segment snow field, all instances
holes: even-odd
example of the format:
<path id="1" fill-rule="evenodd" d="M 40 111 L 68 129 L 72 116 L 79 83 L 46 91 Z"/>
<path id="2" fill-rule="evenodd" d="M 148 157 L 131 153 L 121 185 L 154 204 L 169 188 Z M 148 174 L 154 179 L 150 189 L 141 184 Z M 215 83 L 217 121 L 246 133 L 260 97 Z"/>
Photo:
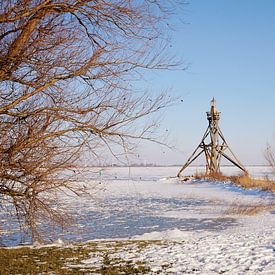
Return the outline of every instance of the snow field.
<path id="1" fill-rule="evenodd" d="M 81 197 L 61 195 L 62 203 L 60 207 L 68 210 L 76 222 L 64 232 L 58 232 L 50 236 L 51 239 L 63 238 L 64 243 L 76 241 L 102 240 L 102 246 L 106 248 L 106 239 L 110 240 L 111 244 L 117 240 L 124 240 L 126 244 L 122 249 L 110 250 L 109 257 L 114 260 L 120 258 L 137 264 L 141 261 L 151 268 L 151 274 L 271 274 L 275 274 L 275 212 L 269 209 L 252 216 L 243 216 L 225 212 L 233 205 L 242 206 L 259 205 L 263 206 L 273 204 L 275 200 L 275 194 L 258 190 L 246 190 L 228 183 L 215 183 L 200 181 L 181 182 L 173 176 L 177 173 L 178 167 L 148 167 L 130 168 L 115 167 L 101 170 L 98 174 L 96 169 L 91 172 L 90 180 L 85 180 L 85 186 L 93 195 L 92 200 L 90 196 Z M 84 268 L 102 266 L 104 259 L 104 252 L 91 253 L 89 258 L 83 261 L 80 266 Z M 142 247 L 139 245 L 126 243 L 128 239 L 133 240 L 158 240 Z M 268 169 L 254 168 L 254 174 L 263 178 Z M 14 245 L 18 243 L 18 234 L 10 235 L 9 245 Z M 191 167 L 190 174 L 194 172 L 196 168 Z M 226 172 L 232 172 L 229 167 Z"/>
<path id="2" fill-rule="evenodd" d="M 261 229 L 257 228 L 253 228 L 253 224 L 260 222 L 265 222 L 271 218 L 267 213 L 258 217 L 252 221 L 248 221 L 249 225 L 241 230 L 231 228 L 221 234 L 213 233 L 205 233 L 191 234 L 175 229 L 162 232 L 155 232 L 133 237 L 136 240 L 153 240 L 157 239 L 162 241 L 151 243 L 141 246 L 137 243 L 127 243 L 118 249 L 110 248 L 109 256 L 110 260 L 123 259 L 137 265 L 142 262 L 147 266 L 149 266 L 151 271 L 145 274 L 270 274 L 274 274 L 275 268 L 274 247 L 274 235 L 272 227 Z M 79 266 L 85 270 L 90 267 L 100 267 L 103 263 L 103 261 L 106 250 L 103 249 L 104 253 L 91 253 L 90 258 L 83 261 Z M 102 248 L 113 247 L 112 242 L 102 241 Z"/>
<path id="3" fill-rule="evenodd" d="M 268 274 L 275 274 L 275 217 L 272 212 L 266 211 L 253 216 L 243 216 L 223 213 L 232 205 L 267 205 L 274 202 L 275 195 L 257 190 L 247 190 L 225 183 L 216 184 L 203 181 L 183 183 L 174 178 L 167 177 L 175 168 L 171 168 L 132 168 L 127 178 L 129 171 L 118 168 L 111 169 L 102 181 L 105 187 L 97 195 L 110 203 L 106 208 L 112 209 L 113 219 L 111 224 L 116 225 L 116 218 L 124 225 L 128 215 L 135 213 L 140 216 L 159 219 L 141 229 L 142 234 L 133 235 L 136 231 L 134 227 L 140 227 L 139 220 L 135 223 L 126 223 L 130 229 L 129 235 L 125 237 L 135 240 L 160 240 L 161 242 L 147 245 L 141 250 L 138 245 L 127 245 L 123 248 L 109 254 L 111 259 L 122 258 L 136 263 L 143 262 L 151 268 L 150 274 Z M 82 264 L 87 267 L 96 263 L 100 266 L 103 260 L 103 255 L 96 254 Z M 115 215 L 120 211 L 124 212 L 122 216 Z M 168 218 L 168 225 L 162 222 Z M 262 176 L 258 169 L 256 175 Z M 112 237 L 115 238 L 120 236 L 119 234 Z"/>

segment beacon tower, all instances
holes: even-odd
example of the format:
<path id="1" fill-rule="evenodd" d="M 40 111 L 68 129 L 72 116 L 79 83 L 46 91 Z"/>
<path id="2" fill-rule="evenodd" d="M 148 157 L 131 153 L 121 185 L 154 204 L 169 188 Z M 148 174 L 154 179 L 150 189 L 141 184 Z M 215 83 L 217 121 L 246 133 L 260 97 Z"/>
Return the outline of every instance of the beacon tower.
<path id="1" fill-rule="evenodd" d="M 213 98 L 211 102 L 211 107 L 210 111 L 205 114 L 207 114 L 208 126 L 205 132 L 201 141 L 195 150 L 183 166 L 179 172 L 177 176 L 180 177 L 185 168 L 187 167 L 201 155 L 204 154 L 206 162 L 206 174 L 208 174 L 220 172 L 220 165 L 222 157 L 226 158 L 229 161 L 247 174 L 247 172 L 244 167 L 237 158 L 232 151 L 228 145 L 219 127 L 220 112 L 217 111 L 215 98 Z"/>

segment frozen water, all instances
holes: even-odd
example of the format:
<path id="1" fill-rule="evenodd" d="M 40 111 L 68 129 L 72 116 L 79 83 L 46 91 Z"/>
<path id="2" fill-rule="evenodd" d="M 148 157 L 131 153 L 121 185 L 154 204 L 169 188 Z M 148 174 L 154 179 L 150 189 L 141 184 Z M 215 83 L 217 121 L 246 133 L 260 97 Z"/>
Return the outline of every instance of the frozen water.
<path id="1" fill-rule="evenodd" d="M 275 218 L 274 211 L 268 211 L 252 216 L 242 216 L 225 214 L 225 210 L 234 205 L 266 205 L 274 202 L 275 195 L 271 193 L 257 190 L 246 190 L 228 183 L 212 183 L 201 180 L 197 181 L 182 182 L 170 176 L 175 176 L 180 167 L 121 168 L 117 167 L 106 169 L 87 169 L 83 173 L 89 178 L 85 182 L 86 188 L 94 193 L 93 197 L 88 196 L 80 198 L 75 196 L 69 196 L 61 195 L 62 202 L 61 207 L 68 210 L 75 222 L 64 231 L 57 228 L 51 231 L 47 224 L 41 224 L 42 228 L 48 230 L 48 240 L 57 240 L 52 245 L 63 245 L 68 241 L 80 241 L 100 239 L 113 239 L 120 238 L 150 240 L 163 240 L 157 244 L 153 243 L 143 248 L 133 245 L 129 245 L 109 256 L 114 258 L 131 259 L 132 263 L 144 262 L 151 267 L 151 274 L 275 274 Z M 0 216 L 2 223 L 2 245 L 10 246 L 20 244 L 22 236 L 15 221 L 7 223 L 8 218 L 3 212 Z M 80 264 L 84 269 L 90 266 L 101 266 L 104 256 L 98 253 L 92 254 Z M 269 170 L 262 167 L 254 167 L 249 169 L 252 175 L 259 177 L 265 177 Z M 223 171 L 231 174 L 237 172 L 232 168 L 228 167 Z M 196 173 L 200 168 L 191 167 L 187 173 Z"/>
<path id="2" fill-rule="evenodd" d="M 257 190 L 246 190 L 227 183 L 211 183 L 200 180 L 183 183 L 174 177 L 180 167 L 143 167 L 135 168 L 115 167 L 113 168 L 101 168 L 85 169 L 83 177 L 88 178 L 85 183 L 86 188 L 94 193 L 92 198 L 88 196 L 80 198 L 75 196 L 61 196 L 62 203 L 61 207 L 69 212 L 74 222 L 63 231 L 59 228 L 52 229 L 46 224 L 39 225 L 48 232 L 45 240 L 52 241 L 60 238 L 66 241 L 83 241 L 95 239 L 131 238 L 138 235 L 140 236 L 154 232 L 168 232 L 175 229 L 186 232 L 220 232 L 230 228 L 240 227 L 244 224 L 238 217 L 225 215 L 224 211 L 231 205 L 235 203 L 250 204 L 268 204 L 274 201 L 274 194 Z M 28 238 L 20 233 L 16 221 L 11 219 L 12 223 L 7 223 L 8 219 L 3 213 L 0 217 L 5 224 L 2 226 L 1 243 L 7 246 L 17 245 L 23 241 L 29 242 Z M 249 169 L 258 177 L 264 177 L 269 170 L 260 166 Z M 192 174 L 203 168 L 191 167 L 187 173 Z M 234 172 L 230 166 L 225 169 L 229 174 Z"/>

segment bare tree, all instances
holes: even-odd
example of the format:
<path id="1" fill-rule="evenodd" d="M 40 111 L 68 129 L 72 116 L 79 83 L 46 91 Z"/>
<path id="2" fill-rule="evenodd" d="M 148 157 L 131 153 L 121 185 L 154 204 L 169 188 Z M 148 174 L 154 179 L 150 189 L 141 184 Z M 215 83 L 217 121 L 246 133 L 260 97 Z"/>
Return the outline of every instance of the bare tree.
<path id="1" fill-rule="evenodd" d="M 154 97 L 132 90 L 128 80 L 142 77 L 145 69 L 167 69 L 179 64 L 166 55 L 166 38 L 163 30 L 167 28 L 166 18 L 172 10 L 172 6 L 163 5 L 163 1 L 150 1 L 118 0 L 114 1 L 56 0 L 6 0 L 0 2 L 0 95 L 1 99 L 0 104 L 0 195 L 1 205 L 6 200 L 14 204 L 19 220 L 32 229 L 33 237 L 38 236 L 37 221 L 47 218 L 53 221 L 60 221 L 60 217 L 53 207 L 55 192 L 65 187 L 80 195 L 83 190 L 59 172 L 72 166 L 76 162 L 83 151 L 88 149 L 96 158 L 99 148 L 104 146 L 112 151 L 113 145 L 125 148 L 135 139 L 153 139 L 152 132 L 156 124 L 152 123 L 138 128 L 136 122 L 172 103 L 164 93 Z"/>
<path id="2" fill-rule="evenodd" d="M 275 175 L 275 152 L 274 148 L 271 147 L 273 146 L 268 145 L 266 150 L 265 153 L 265 157 L 268 163 L 271 168 L 274 175 Z"/>

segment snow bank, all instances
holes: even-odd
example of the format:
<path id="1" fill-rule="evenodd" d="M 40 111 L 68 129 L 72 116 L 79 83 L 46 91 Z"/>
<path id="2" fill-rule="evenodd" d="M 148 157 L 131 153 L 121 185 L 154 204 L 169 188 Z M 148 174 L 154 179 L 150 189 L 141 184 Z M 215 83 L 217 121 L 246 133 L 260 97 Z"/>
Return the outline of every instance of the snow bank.
<path id="1" fill-rule="evenodd" d="M 154 231 L 149 233 L 145 233 L 141 235 L 134 236 L 130 239 L 139 240 L 163 240 L 180 241 L 184 241 L 184 240 L 193 238 L 194 234 L 191 232 L 182 231 L 176 228 L 174 229 L 168 230 L 160 232 Z"/>

